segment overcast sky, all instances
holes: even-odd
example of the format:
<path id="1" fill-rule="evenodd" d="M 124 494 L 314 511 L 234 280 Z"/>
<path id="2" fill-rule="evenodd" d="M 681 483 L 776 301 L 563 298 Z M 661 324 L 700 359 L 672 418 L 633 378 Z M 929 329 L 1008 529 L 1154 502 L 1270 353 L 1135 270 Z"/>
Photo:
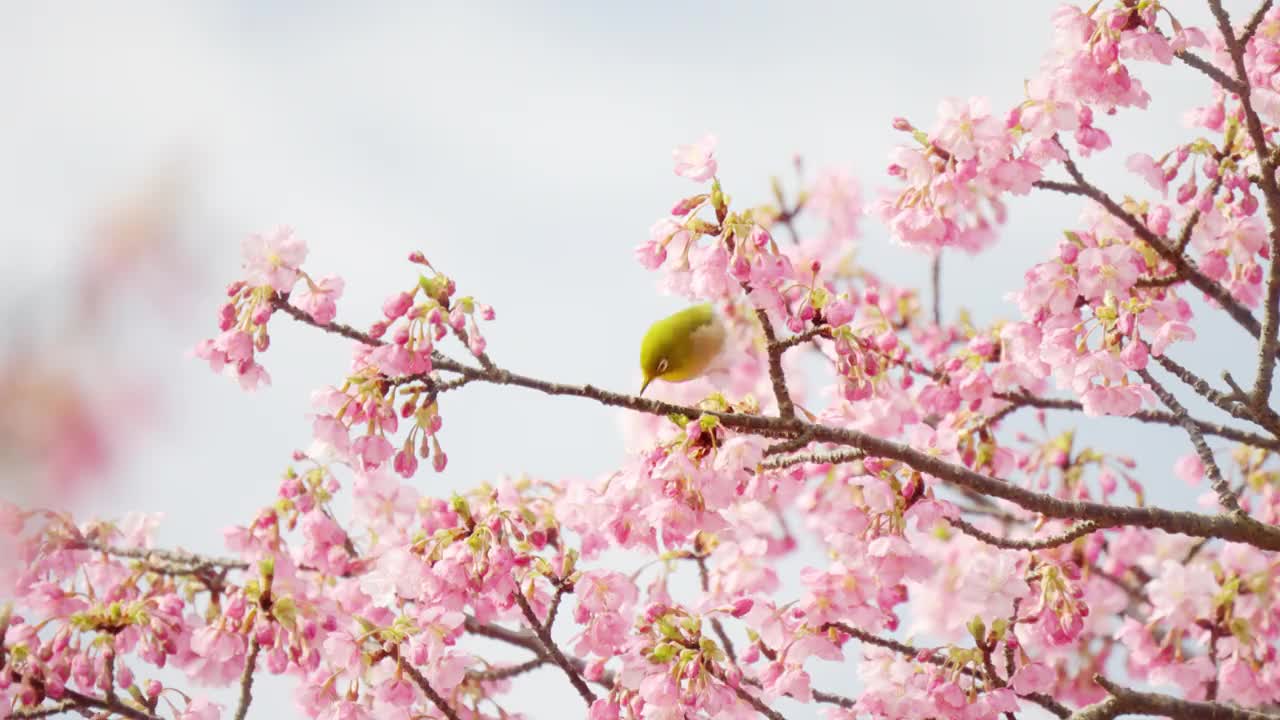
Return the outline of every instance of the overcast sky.
<path id="1" fill-rule="evenodd" d="M 349 358 L 346 344 L 277 319 L 264 362 L 276 380 L 270 389 L 247 395 L 184 354 L 197 340 L 214 334 L 220 286 L 238 274 L 240 239 L 250 232 L 291 224 L 312 248 L 305 268 L 316 274 L 341 273 L 348 281 L 338 319 L 367 326 L 386 295 L 415 279 L 403 256 L 417 248 L 499 315 L 487 332 L 494 360 L 518 372 L 624 390 L 636 387 L 635 347 L 646 325 L 681 302 L 661 295 L 630 253 L 659 216 L 694 185 L 671 174 L 670 149 L 710 131 L 719 135 L 720 178 L 739 202 L 765 201 L 770 173 L 786 174 L 795 152 L 813 169 L 843 167 L 860 179 L 868 196 L 884 185 L 894 115 L 932 128 L 939 97 L 987 95 L 1000 110 L 1017 101 L 1050 36 L 1051 0 L 933 2 L 628 4 L 436 3 L 44 3 L 0 8 L 0 83 L 7 97 L 0 130 L 6 239 L 0 242 L 1 301 L 34 296 L 54 303 L 95 216 L 177 158 L 189 163 L 192 192 L 183 234 L 193 260 L 163 314 L 138 303 L 111 324 L 116 356 L 160 389 L 159 403 L 127 462 L 79 510 L 108 516 L 134 509 L 165 511 L 162 542 L 221 551 L 220 529 L 270 503 L 291 449 L 309 442 L 308 391 L 340 380 Z M 424 471 L 416 481 L 431 494 L 521 470 L 545 477 L 592 477 L 617 465 L 623 448 L 614 413 L 584 402 L 474 386 L 442 402 L 450 467 L 442 477 Z M 997 248 L 977 258 L 946 257 L 943 306 L 950 317 L 963 305 L 983 321 L 1017 314 L 1002 296 L 1018 287 L 1023 269 L 1047 256 L 1080 207 L 1063 198 L 1038 196 L 1015 201 Z M 1121 167 L 1129 151 L 1162 152 L 1187 135 L 1177 118 L 1206 95 L 1207 81 L 1193 72 L 1142 66 L 1154 112 L 1098 120 L 1126 150 L 1085 166 L 1104 186 L 1141 191 Z M 1108 423 L 1110 448 L 1136 455 L 1154 476 L 1166 476 L 1184 438 Z M 926 261 L 891 245 L 882 227 L 867 219 L 860 256 L 896 283 L 923 282 Z M 259 716 L 291 716 L 293 706 L 270 682 Z M 522 708 L 539 718 L 573 697 L 539 692 Z M 1153 495 L 1170 505 L 1189 506 L 1194 496 L 1171 482 Z M 1241 335 L 1221 324 L 1202 344 L 1241 342 Z M 1207 352 L 1186 352 L 1189 364 L 1213 372 Z M 1205 11 L 1191 2 L 1182 21 L 1204 25 Z M 838 688 L 841 676 L 824 672 L 825 687 Z"/>

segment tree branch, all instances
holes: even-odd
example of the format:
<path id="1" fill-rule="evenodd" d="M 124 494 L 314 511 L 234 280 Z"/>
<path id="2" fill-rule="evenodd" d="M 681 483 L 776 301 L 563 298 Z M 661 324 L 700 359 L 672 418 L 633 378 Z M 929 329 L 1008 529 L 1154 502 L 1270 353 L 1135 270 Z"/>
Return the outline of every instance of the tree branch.
<path id="1" fill-rule="evenodd" d="M 948 522 L 962 532 L 993 546 L 1007 549 L 1032 550 L 1051 548 L 1072 542 L 1077 539 L 1093 533 L 1100 529 L 1094 522 L 1079 523 L 1071 528 L 1059 534 L 1037 539 L 1015 539 L 1005 538 L 988 533 L 960 518 L 949 518 Z"/>
<path id="2" fill-rule="evenodd" d="M 1152 714 L 1182 720 L 1278 720 L 1278 716 L 1243 709 L 1220 703 L 1190 701 L 1168 696 L 1136 691 L 1117 684 L 1100 675 L 1094 675 L 1095 682 L 1111 693 L 1109 698 L 1081 709 L 1071 716 L 1069 720 L 1111 720 L 1122 715 L 1139 714 Z"/>
<path id="3" fill-rule="evenodd" d="M 761 700 L 743 689 L 740 684 L 730 683 L 723 673 L 715 668 L 710 668 L 710 674 L 726 686 L 732 689 L 737 696 L 762 715 L 772 720 L 785 720 L 784 716 L 771 708 Z"/>
<path id="4" fill-rule="evenodd" d="M 1239 40 L 1241 47 L 1247 47 L 1248 43 L 1255 34 L 1266 14 L 1272 6 L 1272 0 L 1264 0 L 1255 11 L 1253 15 L 1245 26 Z"/>
<path id="5" fill-rule="evenodd" d="M 808 329 L 803 332 L 778 341 L 777 345 L 780 351 L 784 351 L 819 336 L 828 336 L 831 329 L 829 325 L 824 324 Z"/>
<path id="6" fill-rule="evenodd" d="M 419 688 L 427 697 L 441 712 L 449 720 L 461 720 L 461 718 L 448 702 L 433 688 L 427 678 L 413 666 L 407 663 L 401 663 L 400 667 L 411 677 Z"/>
<path id="7" fill-rule="evenodd" d="M 1255 447 L 1280 451 L 1280 440 L 1194 418 L 1190 419 L 1202 433 L 1219 437 Z M 996 397 L 1019 406 L 1032 407 L 1041 409 L 1079 411 L 1084 410 L 1080 402 L 1061 398 L 1050 398 L 1024 393 L 997 393 Z M 1178 418 L 1171 413 L 1160 411 L 1139 411 L 1128 418 L 1142 422 L 1181 427 Z"/>
<path id="8" fill-rule="evenodd" d="M 544 665 L 550 662 L 547 658 L 540 656 L 519 664 L 510 666 L 493 668 L 489 670 L 470 672 L 467 676 L 478 681 L 495 681 L 507 679 L 526 673 Z"/>
<path id="9" fill-rule="evenodd" d="M 162 720 L 158 716 L 145 709 L 126 704 L 118 699 L 113 700 L 93 696 L 64 687 L 63 692 L 64 699 L 58 706 L 64 709 L 89 708 L 100 710 L 134 720 Z M 14 669 L 10 669 L 11 682 L 28 685 L 44 696 L 46 692 L 44 684 L 37 679 L 29 677 Z M 31 713 L 43 713 L 48 708 L 32 708 Z M 48 717 L 46 713 L 29 715 L 26 717 Z"/>
<path id="10" fill-rule="evenodd" d="M 1241 92 L 1239 82 L 1229 76 L 1217 67 L 1188 50 L 1175 52 L 1175 56 L 1185 64 L 1201 72 L 1210 78 L 1224 89 L 1231 93 L 1237 94 Z"/>
<path id="11" fill-rule="evenodd" d="M 1244 59 L 1245 45 L 1237 40 L 1228 15 L 1220 0 L 1209 0 L 1209 5 L 1232 61 L 1239 86 L 1236 92 L 1243 112 L 1246 127 L 1260 168 L 1259 179 L 1271 228 L 1270 262 L 1262 328 L 1258 352 L 1258 368 L 1252 392 L 1252 405 L 1262 407 L 1269 403 L 1276 361 L 1278 332 L 1280 332 L 1280 188 L 1277 184 L 1275 164 L 1271 160 L 1263 124 L 1252 103 L 1250 82 Z"/>
<path id="12" fill-rule="evenodd" d="M 713 629 L 720 641 L 726 654 L 733 663 L 738 663 L 734 647 L 719 618 L 713 615 L 710 618 Z M 705 597 L 710 592 L 708 571 L 704 555 L 699 555 L 695 557 L 697 564 L 702 592 Z"/>
<path id="13" fill-rule="evenodd" d="M 1069 157 L 1062 162 L 1075 182 L 1037 181 L 1035 187 L 1089 198 L 1101 205 L 1114 217 L 1125 223 L 1143 240 L 1165 259 L 1175 266 L 1179 274 L 1185 276 L 1190 283 L 1213 300 L 1239 324 L 1255 338 L 1260 336 L 1261 328 L 1258 322 L 1248 310 L 1234 299 L 1226 289 L 1205 275 L 1184 256 L 1176 251 L 1170 244 L 1147 228 L 1145 224 L 1127 212 L 1105 192 L 1087 182 L 1073 161 Z"/>
<path id="14" fill-rule="evenodd" d="M 1209 476 L 1211 485 L 1218 497 L 1219 503 L 1231 513 L 1239 515 L 1244 515 L 1237 499 L 1224 479 L 1213 455 L 1198 428 L 1189 420 L 1186 410 L 1169 391 L 1162 386 L 1146 369 L 1141 369 L 1136 372 L 1152 389 L 1165 405 L 1173 412 L 1188 435 Z"/>
<path id="15" fill-rule="evenodd" d="M 234 716 L 234 720 L 245 720 L 252 700 L 252 688 L 256 663 L 260 650 L 256 635 L 251 635 L 250 647 L 240 679 L 240 691 L 238 704 Z"/>
<path id="16" fill-rule="evenodd" d="M 1247 517 L 1218 516 L 1148 507 L 1114 506 L 1100 503 L 1064 500 L 1047 494 L 1038 493 L 948 462 L 905 445 L 857 431 L 793 419 L 710 411 L 602 390 L 590 385 L 579 386 L 550 382 L 516 374 L 501 368 L 488 372 L 443 357 L 435 363 L 439 368 L 475 377 L 482 382 L 523 387 L 548 394 L 582 397 L 604 404 L 656 415 L 680 414 L 692 418 L 704 413 L 717 417 L 724 426 L 735 430 L 793 437 L 810 432 L 814 440 L 847 446 L 877 456 L 899 461 L 916 470 L 979 493 L 1008 500 L 1026 509 L 1054 518 L 1092 520 L 1102 527 L 1130 525 L 1197 537 L 1214 537 L 1250 544 L 1263 549 L 1280 550 L 1280 528 L 1269 526 Z"/>
<path id="17" fill-rule="evenodd" d="M 823 631 L 833 627 L 865 643 L 888 649 L 910 658 L 945 667 L 948 663 L 945 653 L 930 653 L 922 657 L 921 649 L 889 638 L 884 638 L 867 632 L 842 622 L 837 621 L 821 626 Z M 1039 692 L 1020 696 L 1040 705 L 1060 718 L 1067 718 L 1072 712 L 1066 707 L 1052 698 Z M 972 671 L 966 674 L 973 675 Z"/>
<path id="18" fill-rule="evenodd" d="M 769 372 L 774 392 L 778 405 L 779 415 L 784 418 L 793 418 L 795 414 L 795 408 L 789 393 L 781 363 L 782 354 L 785 348 L 780 347 L 771 322 L 765 310 L 757 308 L 755 313 L 760 323 L 766 339 L 766 351 L 768 356 Z"/>
<path id="19" fill-rule="evenodd" d="M 1217 516 L 1147 507 L 1114 506 L 1098 503 L 1066 500 L 1029 490 L 948 462 L 905 445 L 854 430 L 827 426 L 795 419 L 710 411 L 602 390 L 590 385 L 581 386 L 550 382 L 522 375 L 497 367 L 492 370 L 476 368 L 439 355 L 433 361 L 436 368 L 492 384 L 518 386 L 548 394 L 582 397 L 607 405 L 658 415 L 682 414 L 690 418 L 705 414 L 717 417 L 726 428 L 772 436 L 793 437 L 807 433 L 816 441 L 843 445 L 897 461 L 956 485 L 979 493 L 1008 500 L 1026 509 L 1056 518 L 1094 521 L 1101 527 L 1130 525 L 1197 537 L 1214 537 L 1249 544 L 1262 549 L 1280 550 L 1280 528 L 1267 525 L 1247 517 Z"/>
<path id="20" fill-rule="evenodd" d="M 771 458 L 761 463 L 762 469 L 779 469 L 800 464 L 812 464 L 835 465 L 862 459 L 866 457 L 865 451 L 855 449 L 851 450 L 846 449 L 827 452 L 804 453 Z"/>
<path id="21" fill-rule="evenodd" d="M 562 669 L 578 693 L 589 706 L 597 699 L 580 674 L 560 650 L 538 618 L 521 591 L 517 588 L 512 594 L 538 640 L 542 650 L 546 654 Z"/>

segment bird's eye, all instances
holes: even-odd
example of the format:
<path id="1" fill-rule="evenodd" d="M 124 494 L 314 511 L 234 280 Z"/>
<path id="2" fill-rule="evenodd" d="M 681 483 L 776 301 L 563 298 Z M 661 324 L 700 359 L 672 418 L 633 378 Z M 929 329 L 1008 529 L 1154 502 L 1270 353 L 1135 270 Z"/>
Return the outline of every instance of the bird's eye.
<path id="1" fill-rule="evenodd" d="M 664 358 L 658 362 L 657 366 L 657 370 L 659 374 L 665 373 L 668 368 L 668 360 Z"/>

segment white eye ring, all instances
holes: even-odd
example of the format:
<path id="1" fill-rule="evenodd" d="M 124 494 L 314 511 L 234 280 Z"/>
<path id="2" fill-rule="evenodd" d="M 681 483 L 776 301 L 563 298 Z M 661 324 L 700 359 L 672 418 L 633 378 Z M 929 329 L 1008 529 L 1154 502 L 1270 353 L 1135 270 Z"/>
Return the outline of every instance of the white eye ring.
<path id="1" fill-rule="evenodd" d="M 659 361 L 657 365 L 657 369 L 659 374 L 665 373 L 669 366 L 668 361 L 665 357 Z"/>

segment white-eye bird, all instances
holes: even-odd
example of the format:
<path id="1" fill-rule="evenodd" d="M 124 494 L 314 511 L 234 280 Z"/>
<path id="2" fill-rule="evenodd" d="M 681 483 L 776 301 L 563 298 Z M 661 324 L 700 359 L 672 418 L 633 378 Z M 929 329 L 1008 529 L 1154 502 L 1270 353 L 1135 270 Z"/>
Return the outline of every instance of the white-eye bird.
<path id="1" fill-rule="evenodd" d="M 653 324 L 643 338 L 640 351 L 640 364 L 643 375 L 641 395 L 653 380 L 659 379 L 669 382 L 682 382 L 696 378 L 708 369 L 724 347 L 727 334 L 725 326 L 711 304 L 705 303 L 680 311 Z"/>

